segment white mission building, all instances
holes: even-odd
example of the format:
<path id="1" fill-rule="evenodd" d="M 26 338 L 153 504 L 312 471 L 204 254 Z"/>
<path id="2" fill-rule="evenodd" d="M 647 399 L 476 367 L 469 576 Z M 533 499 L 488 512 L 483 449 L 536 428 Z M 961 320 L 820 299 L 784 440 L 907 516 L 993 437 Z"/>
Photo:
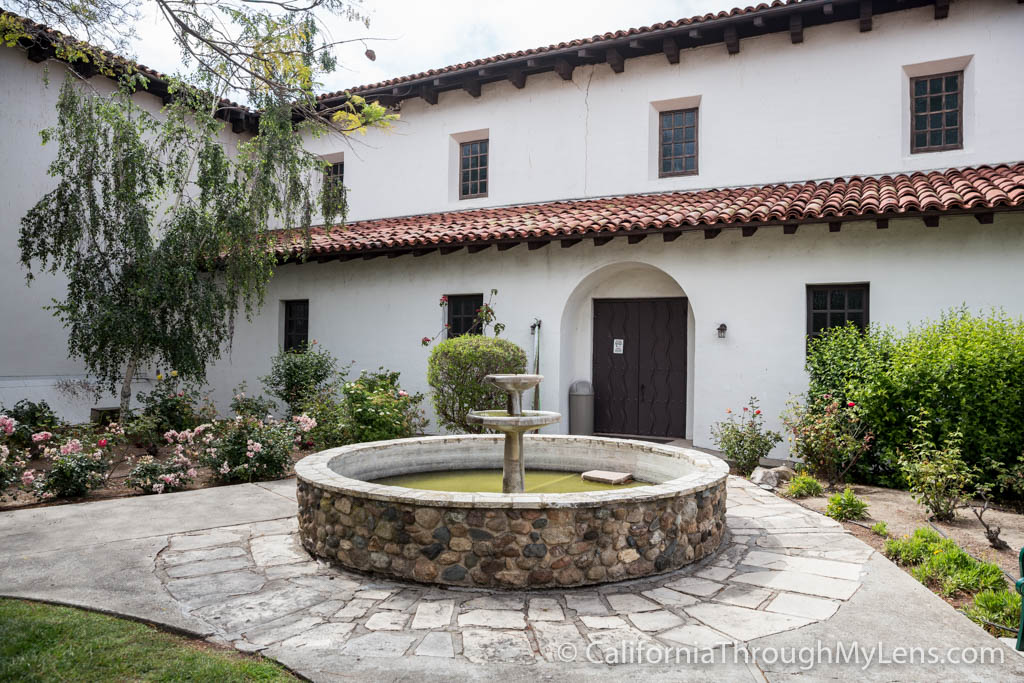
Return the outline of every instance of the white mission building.
<path id="1" fill-rule="evenodd" d="M 384 366 L 401 372 L 405 387 L 424 392 L 427 356 L 419 340 L 451 322 L 454 331 L 494 288 L 497 317 L 532 359 L 538 342 L 542 408 L 567 412 L 569 386 L 582 379 L 594 384 L 598 432 L 687 438 L 710 447 L 710 425 L 755 394 L 773 426 L 788 397 L 806 390 L 805 337 L 831 325 L 877 323 L 905 327 L 958 305 L 1024 314 L 1024 29 L 1024 6 L 1016 0 L 802 0 L 674 21 L 454 65 L 351 90 L 402 112 L 392 131 L 374 131 L 354 146 L 326 138 L 309 142 L 347 186 L 351 212 L 345 228 L 318 228 L 309 260 L 281 265 L 259 317 L 238 327 L 232 349 L 208 374 L 222 406 L 243 379 L 253 388 L 280 346 L 313 338 L 356 369 Z M 0 49 L 1 203 L 0 402 L 45 398 L 72 418 L 85 418 L 92 406 L 61 396 L 56 380 L 84 374 L 67 356 L 64 332 L 43 306 L 62 291 L 60 281 L 42 279 L 26 289 L 16 247 L 19 220 L 48 187 L 49 150 L 38 145 L 37 131 L 52 121 L 57 88 L 42 85 L 45 64 L 16 49 Z M 449 296 L 448 320 L 441 319 L 440 296 Z M 546 431 L 567 431 L 566 420 Z"/>

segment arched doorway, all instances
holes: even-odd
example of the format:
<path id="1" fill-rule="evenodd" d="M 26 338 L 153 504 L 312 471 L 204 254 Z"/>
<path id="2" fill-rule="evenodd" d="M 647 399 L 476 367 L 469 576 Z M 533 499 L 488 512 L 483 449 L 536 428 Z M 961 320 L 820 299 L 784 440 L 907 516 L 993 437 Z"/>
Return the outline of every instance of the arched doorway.
<path id="1" fill-rule="evenodd" d="M 569 386 L 580 378 L 591 381 L 595 390 L 595 431 L 600 433 L 662 437 L 692 437 L 693 411 L 693 310 L 684 290 L 677 281 L 660 269 L 645 263 L 627 262 L 608 265 L 588 275 L 575 287 L 564 308 L 561 323 L 560 389 L 565 402 Z"/>

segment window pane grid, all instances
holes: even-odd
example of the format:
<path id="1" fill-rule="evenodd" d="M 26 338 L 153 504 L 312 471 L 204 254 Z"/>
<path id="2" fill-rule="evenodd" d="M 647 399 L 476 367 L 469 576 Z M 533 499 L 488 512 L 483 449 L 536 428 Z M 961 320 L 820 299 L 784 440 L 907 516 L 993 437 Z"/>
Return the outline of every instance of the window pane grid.
<path id="1" fill-rule="evenodd" d="M 963 120 L 962 113 L 963 71 L 911 78 L 911 153 L 959 149 L 963 147 Z"/>
<path id="2" fill-rule="evenodd" d="M 868 285 L 822 285 L 824 286 L 808 286 L 808 300 L 807 333 L 812 339 L 831 327 L 837 327 L 852 323 L 861 329 L 865 329 L 869 323 L 868 314 Z"/>
<path id="3" fill-rule="evenodd" d="M 332 185 L 343 185 L 344 181 L 344 162 L 337 162 L 329 165 L 325 173 L 325 184 Z"/>
<path id="4" fill-rule="evenodd" d="M 466 334 L 481 334 L 480 330 L 474 328 L 478 310 L 483 306 L 483 294 L 472 294 L 470 295 L 447 295 L 448 302 L 447 307 L 448 339 Z"/>
<path id="5" fill-rule="evenodd" d="M 460 144 L 459 189 L 460 199 L 487 196 L 488 186 L 489 140 L 481 140 Z"/>
<path id="6" fill-rule="evenodd" d="M 308 339 L 308 319 L 309 311 L 308 300 L 285 301 L 284 342 L 284 350 L 288 350 L 306 347 Z"/>
<path id="7" fill-rule="evenodd" d="M 698 170 L 697 159 L 697 108 L 690 109 L 659 112 L 659 177 L 696 174 Z"/>

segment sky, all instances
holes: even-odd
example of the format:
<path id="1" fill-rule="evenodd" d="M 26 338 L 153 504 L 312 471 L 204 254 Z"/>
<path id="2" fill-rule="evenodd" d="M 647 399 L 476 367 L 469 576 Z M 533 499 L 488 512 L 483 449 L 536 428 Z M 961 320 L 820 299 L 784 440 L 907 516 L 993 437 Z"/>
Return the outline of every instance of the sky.
<path id="1" fill-rule="evenodd" d="M 339 68 L 324 79 L 322 91 L 335 91 L 502 53 L 526 49 L 617 30 L 728 9 L 735 5 L 734 0 L 516 0 L 363 0 L 362 9 L 370 18 L 369 28 L 339 19 L 331 19 L 326 26 L 334 40 L 364 39 L 338 48 Z M 138 35 L 132 56 L 145 65 L 166 73 L 181 71 L 181 61 L 177 49 L 167 37 L 167 29 L 153 11 L 146 11 L 136 28 Z M 363 54 L 368 46 L 376 52 L 376 61 L 370 61 Z"/>

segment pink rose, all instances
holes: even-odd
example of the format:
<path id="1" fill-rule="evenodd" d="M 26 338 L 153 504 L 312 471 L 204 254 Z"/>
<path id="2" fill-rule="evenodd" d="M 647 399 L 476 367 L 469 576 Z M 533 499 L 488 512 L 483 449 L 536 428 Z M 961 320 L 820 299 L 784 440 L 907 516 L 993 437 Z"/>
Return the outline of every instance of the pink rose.
<path id="1" fill-rule="evenodd" d="M 35 478 L 34 470 L 27 470 L 22 474 L 21 479 L 22 483 L 26 486 L 30 485 L 34 482 Z"/>

